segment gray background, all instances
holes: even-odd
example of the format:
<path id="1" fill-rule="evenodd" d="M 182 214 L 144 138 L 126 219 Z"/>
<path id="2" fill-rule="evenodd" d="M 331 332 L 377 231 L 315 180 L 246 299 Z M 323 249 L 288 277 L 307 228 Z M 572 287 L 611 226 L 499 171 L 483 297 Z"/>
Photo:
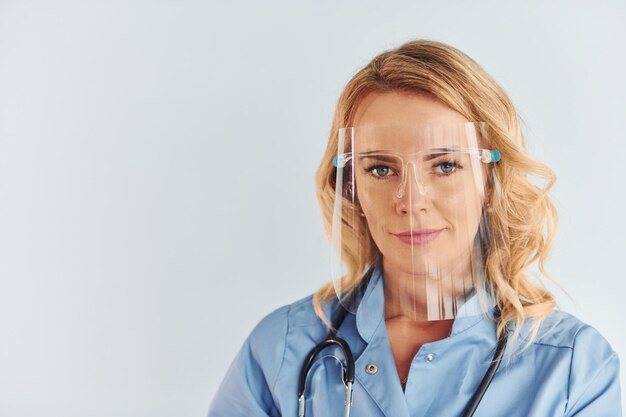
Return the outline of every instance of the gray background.
<path id="1" fill-rule="evenodd" d="M 314 196 L 313 176 L 324 149 L 336 99 L 347 80 L 374 55 L 415 37 L 446 41 L 474 57 L 509 92 L 523 118 L 531 152 L 554 169 L 559 179 L 553 194 L 562 222 L 549 270 L 569 293 L 556 292 L 563 308 L 599 329 L 626 361 L 626 337 L 623 330 L 624 256 L 626 230 L 623 158 L 626 151 L 626 60 L 624 51 L 626 8 L 624 1 L 493 1 L 455 2 L 291 1 L 230 2 L 105 0 L 101 1 L 0 1 L 0 416 L 202 416 L 242 341 L 260 318 L 279 306 L 308 295 L 328 279 L 330 255 Z"/>

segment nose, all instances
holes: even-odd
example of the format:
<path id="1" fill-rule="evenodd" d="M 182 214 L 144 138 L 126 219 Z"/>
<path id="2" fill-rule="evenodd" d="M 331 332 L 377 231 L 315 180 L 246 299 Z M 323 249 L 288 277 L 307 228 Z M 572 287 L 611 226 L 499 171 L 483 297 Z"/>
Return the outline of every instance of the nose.
<path id="1" fill-rule="evenodd" d="M 396 209 L 399 214 L 405 215 L 412 211 L 426 210 L 428 202 L 428 197 L 426 188 L 417 172 L 419 172 L 416 166 L 412 163 L 407 163 L 403 177 L 396 194 Z"/>
<path id="2" fill-rule="evenodd" d="M 417 186 L 417 190 L 419 194 L 425 196 L 426 194 L 426 189 L 418 173 L 419 171 L 415 164 L 409 161 L 404 168 L 404 172 L 402 176 L 402 180 L 397 190 L 396 197 L 400 199 L 403 198 L 406 193 L 408 188 L 410 189 L 412 185 L 411 180 L 413 177 L 414 182 Z"/>

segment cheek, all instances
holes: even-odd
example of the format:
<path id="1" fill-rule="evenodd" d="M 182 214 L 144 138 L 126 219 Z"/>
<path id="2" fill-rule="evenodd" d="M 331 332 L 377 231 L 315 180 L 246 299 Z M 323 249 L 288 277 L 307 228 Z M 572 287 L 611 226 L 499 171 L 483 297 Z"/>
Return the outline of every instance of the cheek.
<path id="1" fill-rule="evenodd" d="M 363 211 L 371 236 L 375 237 L 383 231 L 385 222 L 383 221 L 390 216 L 385 214 L 386 210 L 379 204 L 375 204 L 373 205 L 368 205 L 362 206 Z"/>
<path id="2" fill-rule="evenodd" d="M 368 197 L 362 194 L 359 198 L 359 204 L 364 215 L 367 226 L 371 236 L 374 241 L 379 247 L 384 241 L 386 235 L 387 225 L 387 220 L 393 218 L 390 212 L 393 208 L 388 204 L 382 204 L 379 199 L 366 198 Z"/>
<path id="3" fill-rule="evenodd" d="M 473 196 L 464 196 L 464 198 L 459 198 L 449 199 L 445 201 L 441 201 L 436 205 L 438 213 L 452 225 L 453 229 L 461 233 L 468 233 L 472 238 L 475 234 L 479 224 L 482 211 L 482 198 L 478 195 Z"/>
<path id="4" fill-rule="evenodd" d="M 362 211 L 370 224 L 374 223 L 378 223 L 386 217 L 387 217 L 389 210 L 389 204 L 386 204 L 378 198 L 376 196 L 368 195 L 368 193 L 360 193 L 357 188 L 357 197 Z"/>

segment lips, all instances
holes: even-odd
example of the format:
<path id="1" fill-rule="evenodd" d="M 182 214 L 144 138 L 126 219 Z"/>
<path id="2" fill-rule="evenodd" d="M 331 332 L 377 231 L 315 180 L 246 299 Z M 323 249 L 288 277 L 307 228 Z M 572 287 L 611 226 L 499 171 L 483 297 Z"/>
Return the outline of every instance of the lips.
<path id="1" fill-rule="evenodd" d="M 403 232 L 394 234 L 399 240 L 406 244 L 413 245 L 423 245 L 431 242 L 437 238 L 443 229 L 419 229 L 421 230 Z"/>

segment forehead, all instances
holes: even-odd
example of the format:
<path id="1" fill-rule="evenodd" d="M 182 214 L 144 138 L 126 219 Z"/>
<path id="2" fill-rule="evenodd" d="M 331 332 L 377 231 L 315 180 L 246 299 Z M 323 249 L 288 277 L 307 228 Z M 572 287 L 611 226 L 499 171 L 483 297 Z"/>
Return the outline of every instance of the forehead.
<path id="1" fill-rule="evenodd" d="M 397 125 L 406 126 L 421 124 L 441 124 L 470 122 L 466 118 L 440 101 L 432 97 L 412 92 L 404 92 L 391 91 L 387 92 L 374 92 L 367 95 L 360 103 L 355 113 L 352 125 L 358 127 L 367 127 Z"/>
<path id="2" fill-rule="evenodd" d="M 349 129 L 348 136 L 344 141 L 347 151 L 362 152 L 387 151 L 405 153 L 414 153 L 429 150 L 447 148 L 451 149 L 458 148 L 477 148 L 479 143 L 476 123 L 456 123 L 455 124 L 402 126 L 357 127 Z"/>
<path id="3" fill-rule="evenodd" d="M 353 141 L 352 145 L 354 150 L 358 152 L 367 152 L 379 150 L 390 150 L 409 153 L 435 148 L 450 147 L 468 147 L 476 144 L 476 140 L 474 128 L 467 119 L 438 100 L 427 96 L 414 93 L 396 92 L 376 92 L 368 95 L 360 104 L 354 118 Z"/>

